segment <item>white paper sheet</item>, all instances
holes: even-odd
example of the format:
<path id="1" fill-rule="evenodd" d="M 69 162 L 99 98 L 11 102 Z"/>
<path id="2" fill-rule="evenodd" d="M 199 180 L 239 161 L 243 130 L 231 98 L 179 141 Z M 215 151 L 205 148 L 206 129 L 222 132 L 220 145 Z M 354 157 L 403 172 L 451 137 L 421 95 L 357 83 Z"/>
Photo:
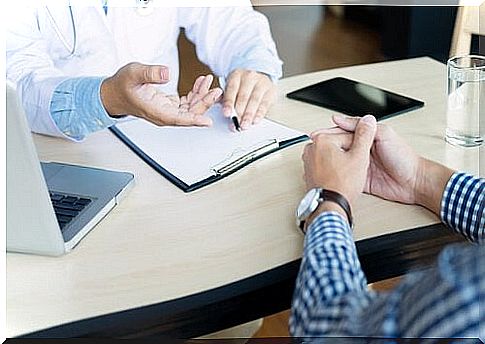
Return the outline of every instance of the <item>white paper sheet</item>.
<path id="1" fill-rule="evenodd" d="M 302 136 L 304 133 L 289 128 L 269 120 L 265 119 L 259 124 L 241 132 L 236 132 L 231 129 L 231 119 L 223 117 L 220 105 L 215 105 L 209 111 L 207 115 L 213 119 L 213 126 L 208 128 L 190 127 L 159 127 L 143 120 L 133 120 L 120 123 L 116 125 L 130 140 L 161 166 L 188 185 L 204 180 L 215 174 L 214 169 L 241 157 L 249 152 L 270 144 L 272 140 L 283 141 Z"/>

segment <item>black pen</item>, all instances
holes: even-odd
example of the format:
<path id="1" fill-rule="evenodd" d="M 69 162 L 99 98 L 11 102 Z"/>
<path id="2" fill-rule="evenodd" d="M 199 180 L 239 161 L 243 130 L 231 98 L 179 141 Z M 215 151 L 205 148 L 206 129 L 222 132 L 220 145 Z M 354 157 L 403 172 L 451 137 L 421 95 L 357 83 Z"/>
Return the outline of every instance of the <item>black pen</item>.
<path id="1" fill-rule="evenodd" d="M 231 118 L 236 130 L 239 131 L 241 131 L 241 129 L 237 115 L 237 114 L 233 108 L 233 110 L 231 114 Z"/>

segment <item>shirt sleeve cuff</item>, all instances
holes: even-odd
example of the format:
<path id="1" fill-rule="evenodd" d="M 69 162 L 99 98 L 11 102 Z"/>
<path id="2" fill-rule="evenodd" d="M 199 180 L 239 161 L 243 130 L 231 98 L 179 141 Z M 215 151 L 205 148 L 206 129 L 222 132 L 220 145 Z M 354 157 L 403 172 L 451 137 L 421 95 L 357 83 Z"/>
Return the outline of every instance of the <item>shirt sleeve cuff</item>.
<path id="1" fill-rule="evenodd" d="M 441 202 L 440 216 L 443 223 L 457 232 L 463 235 L 469 240 L 473 242 L 482 242 L 484 238 L 485 216 L 484 212 L 485 200 L 485 180 L 477 178 L 470 174 L 462 172 L 455 172 L 449 180 L 445 188 Z"/>
<path id="2" fill-rule="evenodd" d="M 52 97 L 50 107 L 51 116 L 62 133 L 75 141 L 81 141 L 88 135 L 92 133 L 106 128 L 116 123 L 107 113 L 102 103 L 100 95 L 100 90 L 103 79 L 102 77 L 85 77 L 81 78 L 72 78 L 66 80 L 57 86 Z"/>
<path id="3" fill-rule="evenodd" d="M 282 61 L 276 57 L 269 51 L 259 49 L 257 52 L 250 54 L 253 56 L 237 56 L 232 59 L 229 70 L 232 71 L 236 69 L 243 69 L 256 71 L 265 74 L 275 83 L 281 78 L 282 74 Z M 223 90 L 226 85 L 226 80 L 229 75 L 226 75 L 219 77 L 219 84 Z"/>

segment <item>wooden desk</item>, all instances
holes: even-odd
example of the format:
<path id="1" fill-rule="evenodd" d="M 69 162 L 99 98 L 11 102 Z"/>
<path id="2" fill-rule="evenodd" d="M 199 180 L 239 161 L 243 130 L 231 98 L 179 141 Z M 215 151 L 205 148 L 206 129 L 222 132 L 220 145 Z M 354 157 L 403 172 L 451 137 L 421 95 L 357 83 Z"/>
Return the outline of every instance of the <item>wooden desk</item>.
<path id="1" fill-rule="evenodd" d="M 305 191 L 300 158 L 304 144 L 292 147 L 257 162 L 215 184 L 190 194 L 183 193 L 150 168 L 106 130 L 90 137 L 81 144 L 36 135 L 35 140 L 41 159 L 132 171 L 136 177 L 136 184 L 125 200 L 96 227 L 71 253 L 59 258 L 52 258 L 20 254 L 7 254 L 7 336 L 31 335 L 36 336 L 118 336 L 168 334 L 180 337 L 198 336 L 288 308 L 302 250 L 302 236 L 295 226 L 294 210 Z M 405 137 L 418 152 L 454 167 L 477 173 L 479 156 L 483 157 L 484 148 L 464 150 L 444 143 L 446 70 L 444 65 L 425 58 L 325 71 L 281 80 L 278 102 L 269 117 L 305 132 L 329 125 L 332 112 L 285 98 L 287 92 L 327 78 L 345 76 L 424 100 L 425 108 L 385 121 Z M 365 271 L 371 281 L 400 274 L 418 263 L 429 262 L 443 244 L 458 239 L 441 228 L 436 217 L 423 208 L 392 203 L 364 195 L 355 206 L 355 235 Z"/>

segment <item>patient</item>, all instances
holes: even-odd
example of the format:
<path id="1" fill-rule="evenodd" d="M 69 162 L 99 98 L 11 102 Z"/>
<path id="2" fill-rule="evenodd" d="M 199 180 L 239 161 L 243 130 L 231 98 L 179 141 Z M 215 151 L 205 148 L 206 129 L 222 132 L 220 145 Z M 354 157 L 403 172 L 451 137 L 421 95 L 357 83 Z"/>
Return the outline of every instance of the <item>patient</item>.
<path id="1" fill-rule="evenodd" d="M 312 135 L 313 142 L 306 147 L 303 156 L 306 183 L 309 189 L 318 187 L 338 192 L 352 206 L 362 191 L 385 199 L 403 203 L 421 205 L 434 213 L 451 229 L 466 237 L 471 243 L 449 245 L 441 252 L 436 265 L 431 270 L 409 273 L 392 292 L 378 293 L 370 291 L 358 258 L 349 223 L 351 216 L 341 205 L 346 202 L 323 201 L 306 221 L 304 229 L 306 233 L 304 252 L 293 300 L 290 322 L 290 331 L 293 336 L 312 337 L 343 336 L 461 338 L 469 337 L 485 339 L 485 250 L 477 244 L 483 243 L 485 235 L 485 181 L 465 173 L 456 172 L 442 165 L 419 156 L 389 127 L 377 123 L 374 117 L 366 116 L 361 119 L 337 116 L 333 120 L 338 127 L 316 131 Z"/>

